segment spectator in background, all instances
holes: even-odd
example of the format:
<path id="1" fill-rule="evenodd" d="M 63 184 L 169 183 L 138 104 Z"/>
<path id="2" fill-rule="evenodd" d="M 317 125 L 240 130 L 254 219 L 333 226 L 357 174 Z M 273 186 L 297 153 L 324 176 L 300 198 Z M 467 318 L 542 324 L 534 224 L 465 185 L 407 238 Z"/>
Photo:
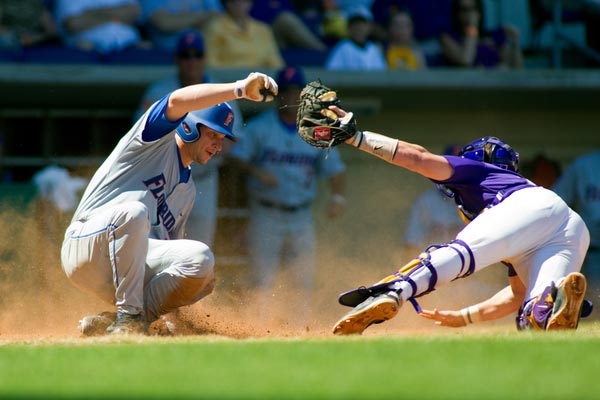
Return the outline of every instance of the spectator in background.
<path id="1" fill-rule="evenodd" d="M 148 37 L 157 48 L 168 51 L 175 51 L 177 44 L 177 40 L 182 32 L 193 29 L 202 32 L 210 21 L 222 13 L 223 9 L 220 0 L 140 0 L 142 9 L 144 30 Z"/>
<path id="2" fill-rule="evenodd" d="M 205 73 L 205 50 L 202 35 L 197 31 L 190 30 L 180 34 L 176 47 L 175 57 L 176 73 L 154 83 L 147 88 L 138 107 L 135 117 L 136 122 L 148 108 L 167 93 L 171 92 L 178 88 L 195 84 L 215 82 L 216 81 Z M 219 175 L 219 167 L 222 163 L 224 154 L 228 152 L 230 144 L 224 141 L 222 151 L 213 157 L 203 166 L 192 164 L 192 175 L 197 191 L 196 199 L 186 226 L 186 233 L 189 238 L 199 240 L 212 247 L 216 230 L 218 211 Z M 243 125 L 243 118 L 237 102 L 231 102 L 230 105 L 235 114 L 233 130 L 239 133 Z"/>
<path id="3" fill-rule="evenodd" d="M 58 32 L 52 14 L 43 0 L 22 0 L 18 1 L 10 0 L 0 0 L 0 49 L 5 49 L 18 50 L 37 45 L 58 41 Z"/>
<path id="4" fill-rule="evenodd" d="M 446 32 L 441 35 L 441 44 L 443 52 L 448 63 L 453 66 L 483 68 L 521 68 L 524 63 L 519 41 L 519 33 L 517 29 L 511 26 L 506 26 L 491 32 L 486 32 L 483 28 L 483 8 L 481 0 L 453 0 L 452 7 L 452 20 L 453 28 L 452 32 Z"/>
<path id="5" fill-rule="evenodd" d="M 442 66 L 446 64 L 440 45 L 440 35 L 444 32 L 451 30 L 451 4 L 452 0 L 374 0 L 371 8 L 374 18 L 374 26 L 372 39 L 384 42 L 388 39 L 388 23 L 393 15 L 403 10 L 409 11 L 413 21 L 413 35 L 424 53 L 429 67 L 438 66 Z"/>
<path id="6" fill-rule="evenodd" d="M 360 8 L 369 10 L 373 1 L 371 0 L 322 0 L 322 15 L 321 28 L 322 34 L 326 37 L 329 42 L 334 44 L 348 36 L 348 20 L 351 13 L 353 13 L 356 8 Z"/>
<path id="7" fill-rule="evenodd" d="M 600 172 L 600 150 L 597 149 L 576 159 L 568 166 L 552 188 L 559 196 L 583 218 L 590 232 L 590 245 L 582 269 L 588 280 L 588 292 L 593 303 L 600 304 Z M 595 318 L 600 318 L 597 311 Z"/>
<path id="8" fill-rule="evenodd" d="M 128 47 L 141 44 L 142 39 L 136 23 L 141 14 L 141 10 L 138 0 L 57 0 L 55 6 L 55 18 L 62 33 L 64 43 L 68 46 L 90 51 L 94 50 L 103 54 L 124 49 Z"/>
<path id="9" fill-rule="evenodd" d="M 295 11 L 289 0 L 280 0 L 276 1 L 268 0 L 254 0 L 250 15 L 254 18 L 267 24 L 271 27 L 278 45 L 279 49 L 295 48 L 322 51 L 326 51 L 327 47 L 323 41 L 310 29 Z"/>
<path id="10" fill-rule="evenodd" d="M 270 26 L 251 17 L 250 12 L 253 2 L 252 0 L 222 0 L 225 13 L 217 17 L 208 25 L 205 34 L 207 48 L 206 59 L 207 65 L 211 67 L 226 67 L 249 68 L 259 67 L 264 68 L 281 68 L 284 63 Z"/>
<path id="11" fill-rule="evenodd" d="M 409 11 L 403 10 L 391 15 L 388 24 L 388 31 L 386 47 L 386 58 L 388 67 L 391 71 L 397 69 L 414 70 L 423 69 L 427 67 L 425 56 L 423 51 L 414 36 L 413 21 Z"/>
<path id="12" fill-rule="evenodd" d="M 561 174 L 561 167 L 559 163 L 541 153 L 535 155 L 532 159 L 524 162 L 521 169 L 522 175 L 529 179 L 537 185 L 550 189 Z"/>
<path id="13" fill-rule="evenodd" d="M 377 44 L 369 40 L 369 36 L 371 32 L 372 14 L 367 8 L 361 7 L 356 7 L 348 12 L 348 38 L 342 40 L 335 45 L 331 51 L 325 64 L 325 68 L 331 70 L 364 70 L 381 71 L 387 69 L 387 65 L 382 48 Z"/>
<path id="14" fill-rule="evenodd" d="M 266 302 L 273 297 L 277 287 L 287 287 L 286 310 L 295 309 L 294 319 L 290 323 L 298 322 L 299 315 L 306 319 L 310 303 L 309 291 L 313 288 L 315 275 L 315 236 L 312 205 L 317 195 L 318 179 L 328 179 L 331 194 L 327 210 L 329 217 L 337 217 L 344 211 L 345 167 L 336 148 L 331 150 L 328 154 L 307 144 L 298 136 L 296 128 L 296 114 L 299 95 L 306 82 L 302 71 L 289 66 L 278 73 L 279 95 L 277 105 L 249 120 L 237 144 L 231 149 L 232 163 L 246 173 L 249 202 L 249 225 L 248 232 L 250 263 L 256 286 L 264 292 L 260 299 Z M 283 273 L 287 279 L 277 279 Z"/>

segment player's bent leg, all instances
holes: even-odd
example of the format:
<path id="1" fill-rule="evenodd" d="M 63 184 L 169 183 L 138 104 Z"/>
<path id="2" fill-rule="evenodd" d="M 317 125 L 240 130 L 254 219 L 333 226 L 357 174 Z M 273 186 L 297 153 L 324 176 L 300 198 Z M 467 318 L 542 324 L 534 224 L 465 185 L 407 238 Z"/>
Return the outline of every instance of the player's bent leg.
<path id="1" fill-rule="evenodd" d="M 151 323 L 163 315 L 176 310 L 181 307 L 193 304 L 212 293 L 215 285 L 214 270 L 214 255 L 206 245 L 200 242 L 186 240 L 179 243 L 184 245 L 186 254 L 177 259 L 168 267 L 152 277 L 146 286 L 144 295 L 145 307 L 147 321 Z"/>
<path id="2" fill-rule="evenodd" d="M 392 291 L 391 292 L 380 294 L 374 297 L 370 297 L 345 315 L 341 319 L 337 321 L 333 328 L 333 333 L 339 335 L 360 334 L 371 325 L 384 322 L 396 316 L 402 304 L 402 301 L 396 292 Z"/>
<path id="3" fill-rule="evenodd" d="M 455 240 L 445 245 L 431 245 L 415 259 L 406 264 L 395 273 L 383 279 L 369 287 L 361 287 L 341 294 L 339 298 L 339 304 L 356 307 L 335 324 L 333 329 L 335 334 L 343 334 L 360 333 L 373 323 L 382 322 L 395 316 L 400 306 L 406 301 L 410 301 L 419 313 L 420 309 L 415 299 L 432 291 L 439 285 L 455 279 L 467 276 L 475 271 L 475 263 L 473 255 L 468 245 L 460 240 Z M 397 301 L 390 298 L 392 292 Z"/>

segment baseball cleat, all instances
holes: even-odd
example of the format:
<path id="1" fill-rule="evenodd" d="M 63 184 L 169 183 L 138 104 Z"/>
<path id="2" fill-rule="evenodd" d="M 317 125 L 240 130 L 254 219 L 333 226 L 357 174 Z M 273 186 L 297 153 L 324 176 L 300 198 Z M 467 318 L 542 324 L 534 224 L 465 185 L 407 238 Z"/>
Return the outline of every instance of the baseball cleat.
<path id="1" fill-rule="evenodd" d="M 140 314 L 133 315 L 119 312 L 116 319 L 106 328 L 106 333 L 114 335 L 146 334 L 148 325 L 146 322 L 144 317 Z"/>
<path id="2" fill-rule="evenodd" d="M 116 313 L 112 312 L 104 312 L 97 315 L 91 315 L 83 317 L 79 322 L 78 327 L 79 332 L 85 336 L 94 336 L 101 335 L 105 333 L 106 329 L 117 317 Z"/>
<path id="3" fill-rule="evenodd" d="M 339 335 L 360 334 L 368 327 L 373 324 L 381 323 L 396 316 L 401 305 L 401 301 L 397 293 L 392 291 L 387 293 L 381 294 L 377 296 L 370 297 L 345 315 L 333 326 L 333 334 Z"/>
<path id="4" fill-rule="evenodd" d="M 587 285 L 585 277 L 581 273 L 575 272 L 567 275 L 559 285 L 554 303 L 553 310 L 547 325 L 546 330 L 557 330 L 576 329 L 578 325 Z"/>

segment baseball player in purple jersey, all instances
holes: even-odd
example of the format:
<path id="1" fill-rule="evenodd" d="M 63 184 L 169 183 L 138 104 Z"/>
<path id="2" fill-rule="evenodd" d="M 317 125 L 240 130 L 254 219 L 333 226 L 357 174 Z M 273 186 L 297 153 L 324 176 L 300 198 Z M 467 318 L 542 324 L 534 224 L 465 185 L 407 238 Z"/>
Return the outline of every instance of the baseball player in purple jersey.
<path id="1" fill-rule="evenodd" d="M 192 304 L 211 293 L 214 285 L 214 257 L 209 247 L 201 242 L 182 239 L 186 222 L 194 202 L 195 190 L 189 166 L 194 162 L 204 165 L 222 149 L 224 139 L 236 139 L 232 130 L 234 115 L 227 101 L 244 98 L 254 101 L 272 101 L 278 91 L 277 84 L 272 78 L 260 73 L 250 73 L 247 78 L 231 83 L 190 85 L 169 93 L 150 107 L 125 135 L 92 178 L 66 231 L 61 254 L 63 269 L 73 284 L 116 306 L 116 314 L 108 313 L 82 318 L 79 328 L 84 335 L 142 333 L 146 331 L 148 324 L 179 307 Z"/>
<path id="2" fill-rule="evenodd" d="M 336 217 L 344 211 L 345 166 L 337 150 L 332 148 L 328 156 L 326 152 L 308 145 L 297 134 L 296 122 L 297 104 L 300 91 L 305 84 L 305 79 L 301 69 L 288 67 L 278 71 L 277 80 L 280 90 L 278 106 L 264 112 L 247 122 L 238 142 L 232 149 L 230 155 L 240 168 L 248 173 L 249 217 L 248 235 L 250 264 L 253 270 L 256 287 L 269 291 L 269 295 L 261 297 L 265 301 L 271 298 L 278 273 L 283 272 L 289 276 L 292 287 L 297 291 L 308 290 L 313 287 L 315 272 L 315 237 L 312 204 L 316 197 L 319 179 L 327 179 L 331 191 L 328 213 L 330 217 Z M 297 307 L 303 309 L 302 315 L 307 316 L 309 298 L 298 295 L 293 298 L 298 301 Z"/>
<path id="3" fill-rule="evenodd" d="M 340 335 L 362 333 L 369 325 L 392 319 L 404 303 L 408 300 L 422 316 L 447 326 L 463 326 L 469 323 L 500 318 L 518 310 L 517 325 L 519 329 L 535 328 L 541 330 L 575 329 L 578 324 L 586 290 L 586 278 L 579 272 L 590 241 L 589 233 L 582 219 L 554 192 L 537 186 L 517 173 L 519 156 L 510 146 L 496 138 L 488 136 L 474 141 L 465 146 L 458 156 L 443 156 L 430 153 L 421 146 L 367 131 L 358 131 L 347 143 L 388 162 L 417 173 L 433 181 L 443 192 L 454 200 L 467 225 L 448 243 L 429 246 L 423 253 L 396 272 L 369 287 L 362 287 L 340 294 L 340 304 L 355 307 L 334 325 L 333 332 Z M 459 311 L 422 310 L 415 299 L 455 279 L 466 277 L 488 266 L 502 261 L 508 267 L 509 285 L 487 300 Z M 330 107 L 340 115 L 343 123 L 348 123 L 353 116 L 336 107 Z"/>

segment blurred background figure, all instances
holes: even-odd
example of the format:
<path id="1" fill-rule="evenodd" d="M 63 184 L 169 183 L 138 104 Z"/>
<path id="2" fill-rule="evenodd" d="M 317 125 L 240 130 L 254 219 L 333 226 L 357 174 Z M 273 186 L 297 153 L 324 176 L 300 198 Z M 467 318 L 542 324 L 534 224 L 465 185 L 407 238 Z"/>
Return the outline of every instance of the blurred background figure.
<path id="1" fill-rule="evenodd" d="M 524 161 L 520 170 L 521 174 L 532 181 L 537 185 L 550 189 L 559 177 L 562 169 L 559 162 L 550 158 L 543 154 L 540 153 L 535 155 L 532 159 Z"/>
<path id="2" fill-rule="evenodd" d="M 366 70 L 378 71 L 387 70 L 387 65 L 383 51 L 380 45 L 374 42 L 369 39 L 372 29 L 372 22 L 373 18 L 371 13 L 368 8 L 357 6 L 348 11 L 347 20 L 348 38 L 339 41 L 332 49 L 325 63 L 325 68 L 331 70 L 355 70 L 368 71 Z"/>
<path id="3" fill-rule="evenodd" d="M 37 191 L 36 201 L 37 213 L 37 221 L 41 231 L 57 248 L 61 242 L 66 227 L 80 200 L 80 196 L 88 181 L 87 179 L 73 175 L 68 169 L 54 165 L 50 165 L 40 170 L 33 175 L 32 182 L 35 186 Z"/>
<path id="4" fill-rule="evenodd" d="M 178 88 L 195 84 L 216 81 L 205 73 L 205 49 L 202 35 L 197 31 L 189 30 L 180 34 L 174 54 L 174 62 L 176 66 L 176 73 L 154 83 L 147 88 L 139 104 L 135 117 L 136 121 L 153 103 L 168 93 Z M 196 200 L 186 226 L 186 232 L 188 237 L 195 240 L 199 240 L 212 247 L 217 224 L 219 184 L 219 169 L 223 161 L 223 155 L 229 151 L 231 145 L 230 141 L 224 141 L 222 152 L 212 158 L 203 166 L 196 163 L 192 163 L 192 174 L 197 190 Z M 243 125 L 243 117 L 237 102 L 229 102 L 235 114 L 233 131 L 238 133 Z"/>
<path id="5" fill-rule="evenodd" d="M 272 30 L 270 26 L 251 17 L 250 12 L 253 4 L 253 0 L 221 0 L 225 11 L 223 15 L 218 16 L 212 20 L 205 30 L 205 35 L 207 51 L 206 56 L 207 67 L 226 67 L 249 68 L 257 67 L 268 68 L 281 68 L 284 64 Z"/>
<path id="6" fill-rule="evenodd" d="M 8 0 L 0 0 L 0 48 L 15 50 L 19 50 L 24 48 L 49 43 L 59 43 L 58 32 L 51 11 L 47 8 L 45 0 L 24 0 L 20 1 Z"/>
<path id="7" fill-rule="evenodd" d="M 277 43 L 280 50 L 291 48 L 324 51 L 328 49 L 326 45 L 314 31 L 307 25 L 296 11 L 290 0 L 254 0 L 250 13 L 252 17 L 269 25 L 273 31 Z"/>
<path id="8" fill-rule="evenodd" d="M 453 239 L 456 235 L 465 225 L 464 221 L 460 218 L 455 202 L 435 187 L 425 191 L 415 199 L 409 211 L 406 229 L 404 234 L 405 254 L 418 254 L 424 250 L 427 245 L 434 244 L 439 244 L 446 243 Z M 461 146 L 457 144 L 446 145 L 443 155 L 457 155 L 461 149 Z"/>
<path id="9" fill-rule="evenodd" d="M 238 142 L 231 150 L 232 163 L 247 174 L 247 185 L 249 206 L 248 237 L 251 274 L 254 285 L 263 294 L 259 297 L 261 318 L 286 319 L 285 323 L 300 324 L 308 321 L 312 297 L 311 292 L 315 283 L 315 262 L 316 240 L 312 206 L 317 194 L 319 179 L 328 180 L 330 195 L 327 204 L 327 215 L 332 218 L 340 216 L 345 208 L 345 168 L 337 149 L 331 149 L 328 156 L 326 152 L 309 145 L 300 138 L 296 129 L 296 114 L 299 95 L 305 84 L 304 74 L 299 68 L 288 67 L 278 72 L 279 96 L 276 106 L 264 111 L 248 121 Z M 264 307 L 279 299 L 285 303 L 285 311 L 282 316 Z M 289 319 L 289 309 L 295 309 L 293 320 Z"/>
<path id="10" fill-rule="evenodd" d="M 390 16 L 387 28 L 387 39 L 385 49 L 385 54 L 388 67 L 391 70 L 401 69 L 412 70 L 425 69 L 427 66 L 424 52 L 420 45 L 415 39 L 412 16 L 407 10 L 401 10 Z"/>
<path id="11" fill-rule="evenodd" d="M 519 31 L 510 25 L 490 32 L 485 31 L 483 27 L 484 20 L 482 0 L 452 0 L 452 31 L 443 33 L 440 38 L 442 50 L 448 64 L 452 66 L 480 68 L 521 68 L 523 64 L 523 57 L 520 45 Z"/>
<path id="12" fill-rule="evenodd" d="M 143 42 L 136 22 L 142 13 L 138 0 L 56 0 L 55 9 L 55 17 L 63 38 L 63 42 L 68 46 L 86 50 L 94 50 L 103 54 L 124 49 L 131 46 L 139 45 Z"/>
<path id="13" fill-rule="evenodd" d="M 175 51 L 177 45 L 177 41 L 181 33 L 188 30 L 196 30 L 202 32 L 210 21 L 222 13 L 223 9 L 220 0 L 140 0 L 143 17 L 143 25 L 145 33 L 156 48 L 168 51 Z"/>
<path id="14" fill-rule="evenodd" d="M 552 188 L 559 196 L 583 218 L 590 233 L 590 245 L 581 271 L 586 277 L 588 281 L 588 297 L 596 306 L 600 306 L 600 150 L 595 150 L 577 158 L 568 166 Z M 600 319 L 600 313 L 596 311 L 592 316 L 596 319 Z"/>

